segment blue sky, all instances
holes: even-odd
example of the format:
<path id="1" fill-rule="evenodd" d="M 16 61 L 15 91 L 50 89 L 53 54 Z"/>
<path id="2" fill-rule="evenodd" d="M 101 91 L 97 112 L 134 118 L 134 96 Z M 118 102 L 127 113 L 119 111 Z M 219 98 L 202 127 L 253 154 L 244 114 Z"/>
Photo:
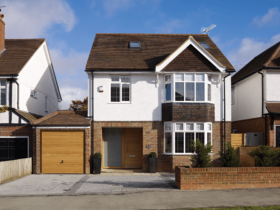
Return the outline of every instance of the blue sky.
<path id="1" fill-rule="evenodd" d="M 88 56 L 96 33 L 158 33 L 193 34 L 200 33 L 201 28 L 214 24 L 218 26 L 212 30 L 209 35 L 233 65 L 238 70 L 255 56 L 272 45 L 280 41 L 280 0 L 211 0 L 199 0 L 195 1 L 185 0 L 79 0 L 0 0 L 0 6 L 7 6 L 2 11 L 6 25 L 6 38 L 46 38 L 50 51 L 63 99 L 61 108 L 68 108 L 71 100 L 82 99 L 87 96 L 87 76 L 84 71 Z"/>

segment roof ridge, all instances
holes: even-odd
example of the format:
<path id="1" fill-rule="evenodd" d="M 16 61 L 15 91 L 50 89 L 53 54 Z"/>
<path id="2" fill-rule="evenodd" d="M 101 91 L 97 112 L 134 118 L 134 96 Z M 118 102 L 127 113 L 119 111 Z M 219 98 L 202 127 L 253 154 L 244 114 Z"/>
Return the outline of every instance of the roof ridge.
<path id="1" fill-rule="evenodd" d="M 151 33 L 95 33 L 98 35 L 158 35 L 162 36 L 160 35 L 165 36 L 179 36 L 186 35 L 190 36 L 195 35 L 195 36 L 199 35 L 204 36 L 208 36 L 208 34 L 162 34 L 158 33 L 160 34 L 154 33 L 155 34 Z"/>
<path id="2" fill-rule="evenodd" d="M 11 41 L 9 40 L 14 41 L 22 41 L 25 40 L 23 41 L 30 40 L 46 40 L 46 38 L 35 38 L 29 39 L 31 38 L 27 39 L 4 39 L 7 40 Z"/>

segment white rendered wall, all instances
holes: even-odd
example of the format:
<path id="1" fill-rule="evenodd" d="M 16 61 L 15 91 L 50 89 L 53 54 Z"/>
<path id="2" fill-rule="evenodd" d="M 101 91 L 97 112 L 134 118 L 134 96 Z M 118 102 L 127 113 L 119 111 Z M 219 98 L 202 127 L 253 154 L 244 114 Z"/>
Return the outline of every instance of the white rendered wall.
<path id="1" fill-rule="evenodd" d="M 130 78 L 131 84 L 130 88 L 131 92 L 130 103 L 110 103 L 110 90 L 111 78 L 109 74 L 105 75 L 101 75 L 95 74 L 94 77 L 94 121 L 161 121 L 161 106 L 164 93 L 163 84 L 163 74 L 159 78 L 159 84 L 156 83 L 156 74 L 149 75 L 139 74 L 137 75 L 133 74 Z M 103 85 L 104 92 L 98 92 L 98 87 Z"/>
<path id="2" fill-rule="evenodd" d="M 262 76 L 257 73 L 253 75 L 235 84 L 234 83 L 235 91 L 235 102 L 232 106 L 232 121 L 236 121 L 255 118 L 263 116 L 262 115 L 262 84 L 261 86 Z"/>
<path id="3" fill-rule="evenodd" d="M 20 85 L 20 110 L 25 111 L 44 116 L 53 112 L 58 109 L 58 101 L 54 83 L 51 75 L 51 71 L 47 60 L 43 46 L 47 44 L 44 42 L 32 57 L 19 74 L 18 81 Z M 48 97 L 48 112 L 45 112 L 45 97 Z M 30 97 L 30 91 L 35 89 L 36 93 L 36 98 Z"/>
<path id="4" fill-rule="evenodd" d="M 280 72 L 278 71 L 268 71 L 267 69 L 265 76 L 265 81 L 266 85 L 265 92 L 265 97 L 267 102 L 280 102 Z"/>

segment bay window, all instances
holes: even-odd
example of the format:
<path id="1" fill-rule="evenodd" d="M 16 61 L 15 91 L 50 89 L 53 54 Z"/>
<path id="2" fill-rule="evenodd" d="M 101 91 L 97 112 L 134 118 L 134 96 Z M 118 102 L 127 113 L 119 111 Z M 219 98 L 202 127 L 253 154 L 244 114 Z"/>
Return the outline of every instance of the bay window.
<path id="1" fill-rule="evenodd" d="M 164 136 L 164 153 L 167 154 L 195 154 L 195 152 L 191 147 L 193 140 L 195 144 L 198 139 L 202 144 L 206 145 L 208 144 L 212 145 L 212 125 L 211 123 L 207 123 L 193 122 L 192 123 L 186 122 L 179 122 L 177 123 L 165 123 L 164 128 L 165 135 Z"/>
<path id="2" fill-rule="evenodd" d="M 128 75 L 112 75 L 111 78 L 111 86 L 110 91 L 111 89 L 110 97 L 110 101 L 113 102 L 129 102 L 130 100 L 130 76 Z"/>
<path id="3" fill-rule="evenodd" d="M 0 95 L 1 93 L 0 98 L 0 105 L 6 105 L 7 94 L 6 81 L 7 80 L 0 80 Z"/>
<path id="4" fill-rule="evenodd" d="M 181 73 L 182 74 L 165 75 L 165 101 L 188 102 L 192 102 L 211 101 L 211 75 L 198 73 L 199 74 L 189 73 L 185 74 Z M 174 90 L 172 90 L 172 87 L 174 87 Z"/>

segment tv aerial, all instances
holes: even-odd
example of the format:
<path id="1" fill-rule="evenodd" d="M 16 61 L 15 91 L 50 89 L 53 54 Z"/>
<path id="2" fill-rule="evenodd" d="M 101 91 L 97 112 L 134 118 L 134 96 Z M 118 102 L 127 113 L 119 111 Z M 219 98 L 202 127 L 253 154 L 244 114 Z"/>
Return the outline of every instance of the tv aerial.
<path id="1" fill-rule="evenodd" d="M 204 34 L 210 33 L 208 32 L 217 26 L 214 24 L 211 25 L 211 26 L 207 28 L 203 27 L 201 29 L 201 33 Z"/>
<path id="2" fill-rule="evenodd" d="M 0 11 L 1 13 L 1 8 L 4 8 L 6 6 L 0 6 Z"/>

